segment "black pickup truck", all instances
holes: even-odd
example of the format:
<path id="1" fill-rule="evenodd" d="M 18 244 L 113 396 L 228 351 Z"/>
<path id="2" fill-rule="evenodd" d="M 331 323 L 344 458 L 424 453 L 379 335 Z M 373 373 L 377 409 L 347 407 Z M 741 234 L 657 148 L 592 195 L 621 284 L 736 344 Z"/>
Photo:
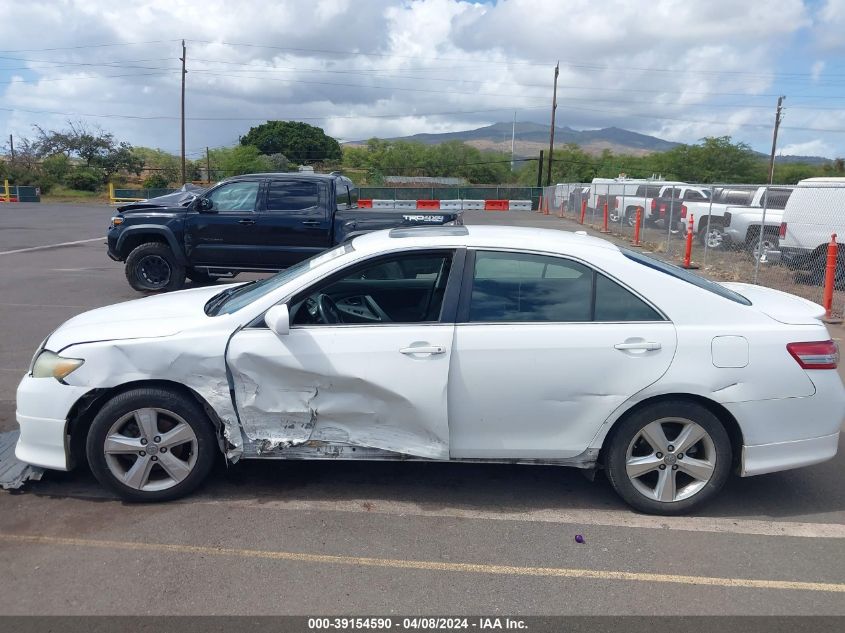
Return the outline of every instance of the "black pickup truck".
<path id="1" fill-rule="evenodd" d="M 119 207 L 111 220 L 107 236 L 109 257 L 116 261 L 124 261 L 126 278 L 131 286 L 138 291 L 166 291 L 180 288 L 187 277 L 196 283 L 220 277 L 233 277 L 241 272 L 278 271 L 355 236 L 375 230 L 405 226 L 461 224 L 461 211 L 431 211 L 392 209 L 359 209 L 357 189 L 351 180 L 339 174 L 268 173 L 238 176 L 221 182 L 206 191 L 187 191 Z"/>

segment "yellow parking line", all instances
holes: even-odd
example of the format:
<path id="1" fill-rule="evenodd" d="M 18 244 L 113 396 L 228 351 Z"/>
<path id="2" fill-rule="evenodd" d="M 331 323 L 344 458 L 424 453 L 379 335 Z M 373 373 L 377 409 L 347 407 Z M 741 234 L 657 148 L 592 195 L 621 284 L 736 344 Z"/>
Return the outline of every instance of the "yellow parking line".
<path id="1" fill-rule="evenodd" d="M 193 554 L 325 564 L 432 571 L 580 579 L 633 581 L 762 589 L 810 591 L 833 593 L 845 593 L 845 584 L 831 583 L 713 577 L 550 567 L 536 567 L 377 558 L 335 555 L 328 555 L 262 550 L 173 544 L 128 542 L 0 533 L 0 542 L 154 552 L 159 553 Z"/>

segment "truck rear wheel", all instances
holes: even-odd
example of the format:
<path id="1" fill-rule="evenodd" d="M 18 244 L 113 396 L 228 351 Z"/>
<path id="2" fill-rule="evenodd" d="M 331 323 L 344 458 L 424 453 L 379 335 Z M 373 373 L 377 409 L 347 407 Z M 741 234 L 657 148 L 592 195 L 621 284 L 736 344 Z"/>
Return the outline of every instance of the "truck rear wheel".
<path id="1" fill-rule="evenodd" d="M 711 219 L 708 226 L 707 218 L 703 218 L 697 233 L 700 243 L 710 249 L 719 249 L 723 248 L 727 245 L 727 241 L 721 220 Z"/>
<path id="2" fill-rule="evenodd" d="M 179 264 L 168 245 L 158 242 L 148 242 L 140 245 L 131 251 L 125 262 L 125 274 L 128 282 L 133 289 L 143 292 L 154 292 L 178 290 L 184 285 L 185 277 L 185 267 Z"/>

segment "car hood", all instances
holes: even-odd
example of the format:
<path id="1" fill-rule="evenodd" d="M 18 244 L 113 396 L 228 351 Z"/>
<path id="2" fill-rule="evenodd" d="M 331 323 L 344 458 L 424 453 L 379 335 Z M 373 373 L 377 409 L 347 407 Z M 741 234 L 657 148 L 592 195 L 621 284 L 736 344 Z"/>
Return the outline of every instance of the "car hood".
<path id="1" fill-rule="evenodd" d="M 820 305 L 801 297 L 770 288 L 757 285 L 742 283 L 726 282 L 721 284 L 747 298 L 752 303 L 751 307 L 782 323 L 798 325 L 818 324 L 821 318 L 825 313 L 825 309 Z"/>
<path id="2" fill-rule="evenodd" d="M 112 305 L 85 312 L 68 320 L 50 335 L 44 347 L 56 353 L 71 345 L 97 341 L 121 340 L 170 336 L 193 326 L 204 323 L 209 317 L 204 314 L 204 304 L 229 285 L 216 285 L 152 296 Z"/>

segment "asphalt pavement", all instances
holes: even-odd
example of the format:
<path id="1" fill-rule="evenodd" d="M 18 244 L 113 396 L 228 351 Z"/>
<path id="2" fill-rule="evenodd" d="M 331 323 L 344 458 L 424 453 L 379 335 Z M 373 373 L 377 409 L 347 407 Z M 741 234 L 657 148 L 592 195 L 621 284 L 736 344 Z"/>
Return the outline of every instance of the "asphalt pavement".
<path id="1" fill-rule="evenodd" d="M 621 503 L 602 476 L 590 483 L 577 470 L 540 466 L 340 462 L 250 462 L 219 468 L 198 494 L 173 504 L 127 505 L 103 492 L 88 472 L 50 473 L 18 494 L 0 493 L 0 568 L 3 572 L 0 614 L 570 614 L 845 614 L 845 445 L 835 460 L 810 468 L 745 479 L 733 477 L 719 498 L 698 515 L 678 518 L 650 517 L 634 513 Z M 137 297 L 124 280 L 122 265 L 107 258 L 103 238 L 112 209 L 104 205 L 0 204 L 0 432 L 14 429 L 14 389 L 39 342 L 63 321 L 85 310 Z M 467 223 L 489 222 L 563 228 L 558 218 L 530 213 L 467 213 Z M 831 333 L 842 340 L 842 328 Z"/>

